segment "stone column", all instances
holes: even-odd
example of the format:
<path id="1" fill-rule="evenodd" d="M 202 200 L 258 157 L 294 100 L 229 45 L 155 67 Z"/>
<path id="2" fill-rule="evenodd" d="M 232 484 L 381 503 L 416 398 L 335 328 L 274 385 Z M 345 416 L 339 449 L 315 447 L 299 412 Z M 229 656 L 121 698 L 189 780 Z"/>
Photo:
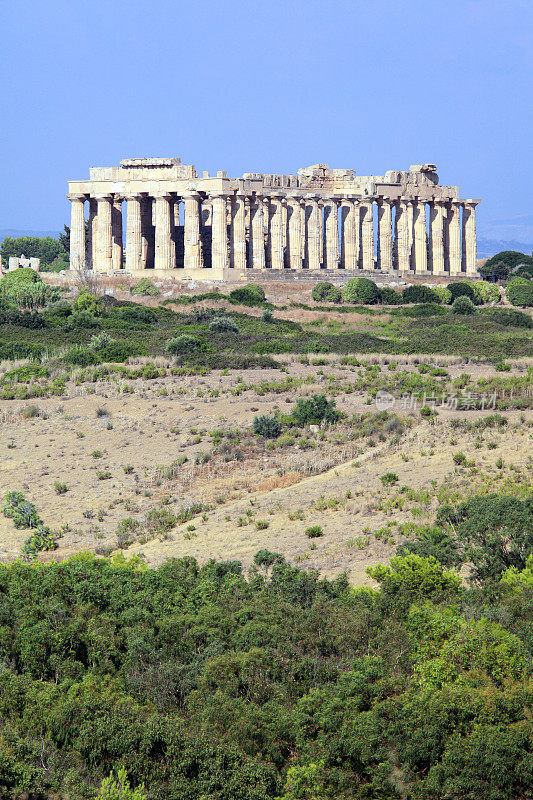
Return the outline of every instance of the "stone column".
<path id="1" fill-rule="evenodd" d="M 416 201 L 409 197 L 407 204 L 408 236 L 409 260 L 409 269 L 414 271 L 414 264 L 415 260 L 414 253 L 414 205 Z"/>
<path id="2" fill-rule="evenodd" d="M 226 269 L 228 265 L 227 230 L 227 195 L 223 194 L 212 195 L 212 269 Z"/>
<path id="3" fill-rule="evenodd" d="M 194 191 L 187 191 L 184 195 L 184 268 L 187 270 L 195 270 L 202 268 L 201 257 L 200 220 L 200 194 Z"/>
<path id="4" fill-rule="evenodd" d="M 449 254 L 450 276 L 461 275 L 461 236 L 460 213 L 460 203 L 456 200 L 451 200 L 448 209 L 448 232 Z"/>
<path id="5" fill-rule="evenodd" d="M 339 268 L 339 247 L 338 224 L 338 208 L 336 199 L 328 199 L 324 201 L 325 215 L 325 261 L 326 269 L 330 269 L 334 270 Z"/>
<path id="6" fill-rule="evenodd" d="M 409 204 L 409 200 L 405 197 L 398 200 L 396 220 L 398 236 L 398 242 L 397 246 L 398 254 L 398 269 L 402 272 L 408 272 L 410 269 L 410 248 L 409 225 L 409 215 L 408 210 Z"/>
<path id="7" fill-rule="evenodd" d="M 373 219 L 373 200 L 364 198 L 361 202 L 362 220 L 361 224 L 362 260 L 361 269 L 374 270 L 374 242 Z"/>
<path id="8" fill-rule="evenodd" d="M 88 233 L 88 254 L 87 252 L 88 265 L 90 269 L 94 269 L 94 265 L 96 261 L 97 231 L 97 202 L 92 196 L 89 200 Z"/>
<path id="9" fill-rule="evenodd" d="M 392 252 L 393 248 L 392 231 L 392 205 L 390 200 L 384 198 L 379 201 L 378 206 L 379 245 L 379 254 L 380 252 L 379 266 L 380 270 L 390 271 L 393 267 L 393 263 Z"/>
<path id="10" fill-rule="evenodd" d="M 426 224 L 425 201 L 421 200 L 417 200 L 413 203 L 414 209 L 414 227 L 415 249 L 415 273 L 427 272 L 427 243 Z"/>
<path id="11" fill-rule="evenodd" d="M 154 216 L 155 226 L 155 247 L 154 268 L 157 270 L 166 270 L 175 268 L 175 249 L 172 237 L 173 219 L 171 221 L 171 214 L 170 195 L 164 193 L 154 195 L 155 207 L 155 212 Z"/>
<path id="12" fill-rule="evenodd" d="M 283 212 L 281 196 L 271 196 L 272 217 L 270 223 L 270 265 L 271 269 L 276 269 L 281 270 L 284 268 L 283 225 Z"/>
<path id="13" fill-rule="evenodd" d="M 297 197 L 287 197 L 288 228 L 289 252 L 289 267 L 293 270 L 302 270 L 302 220 L 300 199 Z"/>
<path id="14" fill-rule="evenodd" d="M 68 198 L 71 202 L 70 254 L 70 270 L 78 271 L 82 272 L 86 270 L 85 233 L 84 206 L 85 198 L 85 194 L 69 194 Z"/>
<path id="15" fill-rule="evenodd" d="M 252 253 L 251 264 L 253 269 L 264 270 L 266 265 L 265 260 L 265 241 L 264 232 L 263 209 L 263 198 L 256 196 L 251 207 L 251 233 Z"/>
<path id="16" fill-rule="evenodd" d="M 319 270 L 321 265 L 320 256 L 321 225 L 320 222 L 320 209 L 318 205 L 318 198 L 313 195 L 306 195 L 305 199 L 306 203 L 309 207 L 309 212 L 305 214 L 307 215 L 306 227 L 306 262 L 308 270 Z"/>
<path id="17" fill-rule="evenodd" d="M 231 240 L 231 244 L 230 263 L 232 268 L 246 270 L 246 203 L 245 205 L 246 196 L 242 194 L 237 194 L 231 197 L 232 224 L 231 231 L 232 235 Z"/>
<path id="18" fill-rule="evenodd" d="M 357 268 L 357 217 L 354 201 L 349 199 L 343 199 L 341 207 L 342 237 L 341 264 L 344 269 L 351 270 Z"/>
<path id="19" fill-rule="evenodd" d="M 105 195 L 97 195 L 95 198 L 97 202 L 97 232 L 96 259 L 93 268 L 95 271 L 103 273 L 110 273 L 113 267 L 112 260 L 112 196 L 107 194 Z"/>
<path id="20" fill-rule="evenodd" d="M 444 249 L 444 217 L 445 207 L 442 201 L 435 199 L 430 206 L 430 226 L 431 248 L 431 266 L 433 275 L 445 275 Z"/>
<path id="21" fill-rule="evenodd" d="M 478 203 L 476 200 L 465 200 L 463 206 L 463 230 L 464 268 L 467 275 L 476 275 L 477 250 L 475 209 Z"/>
<path id="22" fill-rule="evenodd" d="M 141 250 L 142 246 L 141 231 L 141 199 L 139 195 L 125 196 L 127 203 L 126 234 L 126 270 L 129 272 L 134 272 L 142 269 L 141 260 Z"/>
<path id="23" fill-rule="evenodd" d="M 123 244 L 123 231 L 122 208 L 122 198 L 116 195 L 114 197 L 112 211 L 112 254 L 113 272 L 122 269 Z"/>

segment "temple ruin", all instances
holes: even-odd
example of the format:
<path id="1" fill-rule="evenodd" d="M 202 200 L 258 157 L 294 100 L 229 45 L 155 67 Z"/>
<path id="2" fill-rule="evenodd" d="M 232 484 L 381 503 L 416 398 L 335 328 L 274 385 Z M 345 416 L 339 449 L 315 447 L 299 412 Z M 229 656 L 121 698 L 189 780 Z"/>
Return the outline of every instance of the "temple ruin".
<path id="1" fill-rule="evenodd" d="M 72 204 L 70 251 L 71 269 L 89 269 L 109 274 L 122 270 L 139 276 L 153 269 L 154 274 L 201 279 L 232 280 L 268 274 L 290 276 L 302 272 L 323 276 L 343 270 L 351 274 L 370 273 L 447 276 L 476 275 L 476 236 L 475 209 L 480 200 L 459 199 L 458 186 L 440 186 L 434 164 L 414 165 L 407 171 L 387 171 L 384 176 L 358 176 L 352 169 L 331 169 L 323 163 L 304 168 L 292 175 L 246 173 L 240 178 L 229 178 L 225 172 L 199 177 L 193 165 L 183 165 L 179 158 L 125 159 L 119 167 L 91 168 L 89 181 L 70 181 L 68 197 Z M 85 236 L 86 203 L 89 235 Z M 126 236 L 123 248 L 124 212 Z"/>

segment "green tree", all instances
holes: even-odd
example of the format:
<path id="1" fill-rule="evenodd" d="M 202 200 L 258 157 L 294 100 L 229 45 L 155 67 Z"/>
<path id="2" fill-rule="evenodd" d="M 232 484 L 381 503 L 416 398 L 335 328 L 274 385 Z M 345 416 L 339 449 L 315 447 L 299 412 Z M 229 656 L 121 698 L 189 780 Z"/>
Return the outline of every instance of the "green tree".
<path id="1" fill-rule="evenodd" d="M 143 783 L 134 790 L 132 789 L 128 780 L 126 771 L 123 767 L 119 769 L 116 778 L 112 772 L 108 777 L 103 779 L 101 786 L 96 796 L 96 800 L 147 800 L 147 795 Z"/>

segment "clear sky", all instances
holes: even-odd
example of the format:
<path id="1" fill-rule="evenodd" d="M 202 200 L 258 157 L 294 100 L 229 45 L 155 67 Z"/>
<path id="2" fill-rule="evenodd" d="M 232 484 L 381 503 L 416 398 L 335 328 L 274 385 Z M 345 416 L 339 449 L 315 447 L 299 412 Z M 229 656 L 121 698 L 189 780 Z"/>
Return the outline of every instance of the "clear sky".
<path id="1" fill-rule="evenodd" d="M 532 154 L 532 0 L 365 0 L 200 0 L 20 0 L 4 4 L 1 23 L 2 157 L 0 228 L 59 229 L 70 217 L 66 195 L 68 179 L 88 177 L 89 166 L 111 166 L 128 157 L 178 156 L 200 170 L 226 169 L 231 177 L 250 171 L 293 173 L 300 167 L 318 162 L 355 169 L 358 174 L 382 174 L 389 169 L 407 169 L 411 163 L 436 163 L 442 183 L 459 184 L 461 196 L 484 199 L 478 212 L 480 225 L 522 216 L 531 222 Z"/>

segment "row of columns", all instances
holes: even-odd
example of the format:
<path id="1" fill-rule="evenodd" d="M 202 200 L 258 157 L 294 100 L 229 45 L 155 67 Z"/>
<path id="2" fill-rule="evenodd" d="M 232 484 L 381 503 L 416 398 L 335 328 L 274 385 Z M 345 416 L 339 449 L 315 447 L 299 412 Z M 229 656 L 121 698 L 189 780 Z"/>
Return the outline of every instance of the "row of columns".
<path id="1" fill-rule="evenodd" d="M 209 195 L 212 250 L 211 266 L 216 269 L 235 268 L 312 270 L 341 268 L 443 274 L 476 273 L 475 201 L 453 200 L 434 200 L 429 203 L 429 234 L 426 223 L 426 201 L 415 198 L 323 198 L 314 195 L 298 196 L 285 195 L 253 196 L 220 193 Z M 176 269 L 175 227 L 179 224 L 179 200 L 184 202 L 184 266 L 187 271 L 202 268 L 201 228 L 203 195 L 191 190 L 179 198 L 166 192 L 152 196 L 150 204 L 142 195 L 98 195 L 89 198 L 89 247 L 86 255 L 84 225 L 84 203 L 88 196 L 72 194 L 71 241 L 71 264 L 74 269 L 87 267 L 87 254 L 95 271 L 109 273 L 122 267 L 122 200 L 127 201 L 126 248 L 126 271 L 137 272 L 152 263 L 156 270 Z M 374 243 L 374 203 L 377 207 L 377 260 Z"/>

